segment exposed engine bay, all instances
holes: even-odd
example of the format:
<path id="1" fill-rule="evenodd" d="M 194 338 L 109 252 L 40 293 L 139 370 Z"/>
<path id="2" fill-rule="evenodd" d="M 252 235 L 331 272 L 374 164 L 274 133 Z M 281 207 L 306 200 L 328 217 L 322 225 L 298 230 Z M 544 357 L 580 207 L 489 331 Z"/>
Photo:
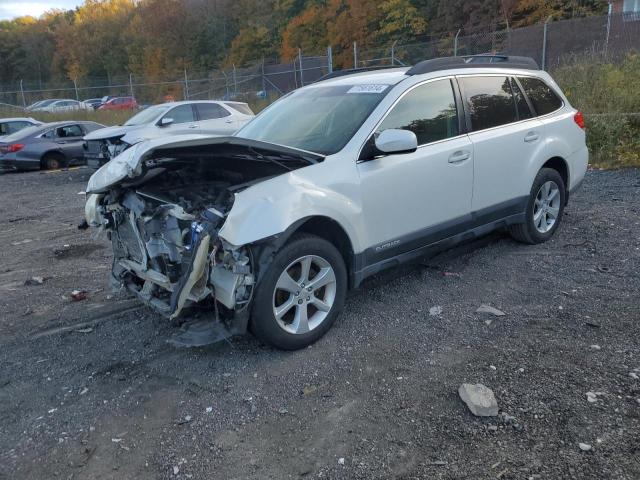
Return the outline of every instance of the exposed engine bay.
<path id="1" fill-rule="evenodd" d="M 311 163 L 298 158 L 268 155 L 253 148 L 223 145 L 213 154 L 205 145 L 155 151 L 144 159 L 138 175 L 125 179 L 102 193 L 92 193 L 88 198 L 85 212 L 88 224 L 107 232 L 113 247 L 112 283 L 114 287 L 124 287 L 148 305 L 172 320 L 180 318 L 185 311 L 196 310 L 200 315 L 226 323 L 228 336 L 245 332 L 249 307 L 257 278 L 255 253 L 261 250 L 256 246 L 232 246 L 218 236 L 237 193 L 259 182 Z"/>

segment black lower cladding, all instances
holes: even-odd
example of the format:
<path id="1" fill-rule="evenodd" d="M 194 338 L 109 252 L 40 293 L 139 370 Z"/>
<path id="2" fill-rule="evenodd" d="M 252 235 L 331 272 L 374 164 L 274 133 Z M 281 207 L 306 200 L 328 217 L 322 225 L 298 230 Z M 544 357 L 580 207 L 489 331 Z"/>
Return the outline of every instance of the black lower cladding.
<path id="1" fill-rule="evenodd" d="M 524 196 L 459 217 L 443 223 L 425 228 L 400 237 L 393 238 L 381 244 L 370 247 L 363 252 L 355 255 L 352 282 L 354 287 L 358 286 L 365 278 L 386 269 L 451 247 L 457 244 L 486 234 L 498 228 L 509 225 L 524 222 L 526 206 L 528 201 L 528 196 Z"/>

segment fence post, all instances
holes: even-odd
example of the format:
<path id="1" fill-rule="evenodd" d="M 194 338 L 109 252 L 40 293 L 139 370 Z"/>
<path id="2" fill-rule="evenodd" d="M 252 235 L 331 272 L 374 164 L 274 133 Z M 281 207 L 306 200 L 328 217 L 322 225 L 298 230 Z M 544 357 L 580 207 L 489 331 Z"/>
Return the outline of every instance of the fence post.
<path id="1" fill-rule="evenodd" d="M 130 93 L 131 97 L 135 97 L 134 93 L 133 82 L 132 74 L 130 72 L 129 77 L 129 81 Z"/>
<path id="2" fill-rule="evenodd" d="M 454 40 L 454 57 L 458 56 L 457 55 L 458 47 L 458 38 L 461 31 L 461 29 L 459 29 L 456 34 Z"/>
<path id="3" fill-rule="evenodd" d="M 395 66 L 395 47 L 397 43 L 397 40 L 392 44 L 391 49 L 391 65 L 394 66 Z"/>
<path id="4" fill-rule="evenodd" d="M 262 60 L 261 71 L 262 91 L 264 92 L 266 99 L 266 92 L 265 73 L 265 58 L 263 56 Z"/>
<path id="5" fill-rule="evenodd" d="M 236 67 L 234 63 L 233 65 L 233 70 L 232 75 L 234 87 L 234 99 L 237 95 L 237 86 L 236 71 Z"/>
<path id="6" fill-rule="evenodd" d="M 298 49 L 298 53 L 300 72 L 300 78 L 301 86 L 304 86 L 303 73 L 303 72 L 302 52 L 300 48 Z"/>
<path id="7" fill-rule="evenodd" d="M 354 64 L 354 69 L 357 69 L 357 44 L 354 40 L 353 44 L 353 48 Z"/>
<path id="8" fill-rule="evenodd" d="M 605 55 L 605 57 L 608 51 L 608 45 L 610 36 L 611 22 L 611 18 L 613 10 L 613 3 L 609 1 L 608 10 L 607 22 L 606 37 L 604 51 Z"/>
<path id="9" fill-rule="evenodd" d="M 550 15 L 545 22 L 543 28 L 543 36 L 542 57 L 541 62 L 542 66 L 541 69 L 544 70 L 546 69 L 546 57 L 547 41 L 548 25 L 552 17 L 552 15 Z"/>
<path id="10" fill-rule="evenodd" d="M 332 50 L 332 49 L 331 45 L 330 47 L 329 45 L 327 48 L 327 62 L 328 72 L 329 74 L 333 72 Z"/>
<path id="11" fill-rule="evenodd" d="M 20 83 L 20 88 L 22 99 L 23 107 L 26 107 L 26 103 L 25 98 L 23 86 L 23 81 L 21 78 Z"/>
<path id="12" fill-rule="evenodd" d="M 74 88 L 75 92 L 76 100 L 79 101 L 79 97 L 77 83 L 75 77 L 73 80 Z"/>
<path id="13" fill-rule="evenodd" d="M 189 100 L 189 95 L 188 78 L 187 71 L 185 67 L 184 71 L 184 75 L 185 91 L 185 100 Z"/>

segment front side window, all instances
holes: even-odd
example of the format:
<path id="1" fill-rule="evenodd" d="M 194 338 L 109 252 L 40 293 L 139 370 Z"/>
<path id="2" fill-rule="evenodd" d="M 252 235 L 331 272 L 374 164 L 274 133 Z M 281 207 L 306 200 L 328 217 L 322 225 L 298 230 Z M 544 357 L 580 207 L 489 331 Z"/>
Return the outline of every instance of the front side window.
<path id="1" fill-rule="evenodd" d="M 191 104 L 181 105 L 172 109 L 167 113 L 165 117 L 173 119 L 173 123 L 177 124 L 182 123 L 193 122 L 194 120 L 193 110 Z"/>
<path id="2" fill-rule="evenodd" d="M 171 107 L 168 105 L 164 105 L 160 105 L 152 106 L 145 109 L 135 115 L 126 122 L 124 126 L 133 126 L 145 124 L 150 123 L 156 119 L 159 115 L 167 111 Z"/>
<path id="3" fill-rule="evenodd" d="M 480 77 L 461 77 L 460 81 L 465 95 L 471 120 L 472 131 L 477 131 L 508 124 L 517 121 L 517 113 L 515 101 L 511 88 L 509 78 L 505 76 L 490 76 Z"/>
<path id="4" fill-rule="evenodd" d="M 262 112 L 237 133 L 238 137 L 278 144 L 326 155 L 333 154 L 341 150 L 353 136 L 392 87 L 382 84 L 330 85 L 324 86 L 320 84 L 295 91 L 279 100 Z"/>
<path id="5" fill-rule="evenodd" d="M 562 107 L 562 101 L 552 89 L 548 85 L 538 78 L 526 77 L 520 77 L 519 80 L 532 104 L 535 110 L 537 115 L 545 115 L 553 112 Z"/>
<path id="6" fill-rule="evenodd" d="M 449 79 L 430 82 L 412 89 L 396 104 L 377 129 L 376 134 L 388 129 L 402 129 L 411 131 L 416 134 L 419 146 L 459 135 L 459 125 L 455 100 L 451 83 Z"/>
<path id="7" fill-rule="evenodd" d="M 63 138 L 78 137 L 83 136 L 83 131 L 79 125 L 70 125 L 61 127 L 56 130 L 56 136 L 59 138 Z"/>

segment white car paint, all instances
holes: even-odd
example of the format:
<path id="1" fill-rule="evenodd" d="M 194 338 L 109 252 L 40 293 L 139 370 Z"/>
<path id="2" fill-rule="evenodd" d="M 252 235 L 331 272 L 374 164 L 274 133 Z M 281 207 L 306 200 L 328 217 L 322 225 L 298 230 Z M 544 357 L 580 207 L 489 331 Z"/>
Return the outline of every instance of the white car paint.
<path id="1" fill-rule="evenodd" d="M 253 118 L 253 115 L 249 115 L 234 109 L 232 105 L 240 105 L 248 108 L 245 103 L 237 102 L 215 101 L 184 101 L 182 102 L 171 102 L 150 107 L 157 110 L 157 114 L 150 116 L 144 123 L 134 124 L 137 116 L 146 112 L 146 109 L 138 113 L 122 126 L 109 127 L 93 132 L 85 137 L 86 141 L 108 139 L 118 137 L 127 144 L 132 145 L 144 140 L 163 137 L 169 134 L 196 134 L 229 135 L 233 133 Z M 203 120 L 195 118 L 184 122 L 180 121 L 176 115 L 176 109 L 194 105 L 216 106 L 223 116 Z M 162 119 L 173 118 L 173 123 L 162 125 Z"/>
<path id="2" fill-rule="evenodd" d="M 353 249 L 356 254 L 424 228 L 468 215 L 509 199 L 528 196 L 535 176 L 545 162 L 554 157 L 564 158 L 569 168 L 569 192 L 582 181 L 587 168 L 588 156 L 584 133 L 572 119 L 576 111 L 547 73 L 507 68 L 499 69 L 478 67 L 473 69 L 473 75 L 506 75 L 539 77 L 553 87 L 565 104 L 561 109 L 545 117 L 468 134 L 421 147 L 415 153 L 392 155 L 359 164 L 357 158 L 362 147 L 387 112 L 403 93 L 412 87 L 435 79 L 471 74 L 471 70 L 447 70 L 407 77 L 397 70 L 353 75 L 319 83 L 304 88 L 319 88 L 330 84 L 388 84 L 397 82 L 341 152 L 326 157 L 322 163 L 267 180 L 237 194 L 235 202 L 219 235 L 233 245 L 245 245 L 282 232 L 297 221 L 309 216 L 325 216 L 338 222 L 349 236 Z M 447 163 L 448 155 L 461 150 L 473 151 L 469 160 L 461 164 Z M 540 139 L 531 147 L 524 139 L 530 130 L 540 131 Z"/>
<path id="3" fill-rule="evenodd" d="M 76 100 L 70 99 L 60 99 L 62 100 L 57 100 L 43 107 L 37 107 L 32 109 L 31 111 L 36 112 L 42 112 L 55 113 L 75 111 L 82 110 L 88 110 L 90 107 L 82 102 Z"/>

